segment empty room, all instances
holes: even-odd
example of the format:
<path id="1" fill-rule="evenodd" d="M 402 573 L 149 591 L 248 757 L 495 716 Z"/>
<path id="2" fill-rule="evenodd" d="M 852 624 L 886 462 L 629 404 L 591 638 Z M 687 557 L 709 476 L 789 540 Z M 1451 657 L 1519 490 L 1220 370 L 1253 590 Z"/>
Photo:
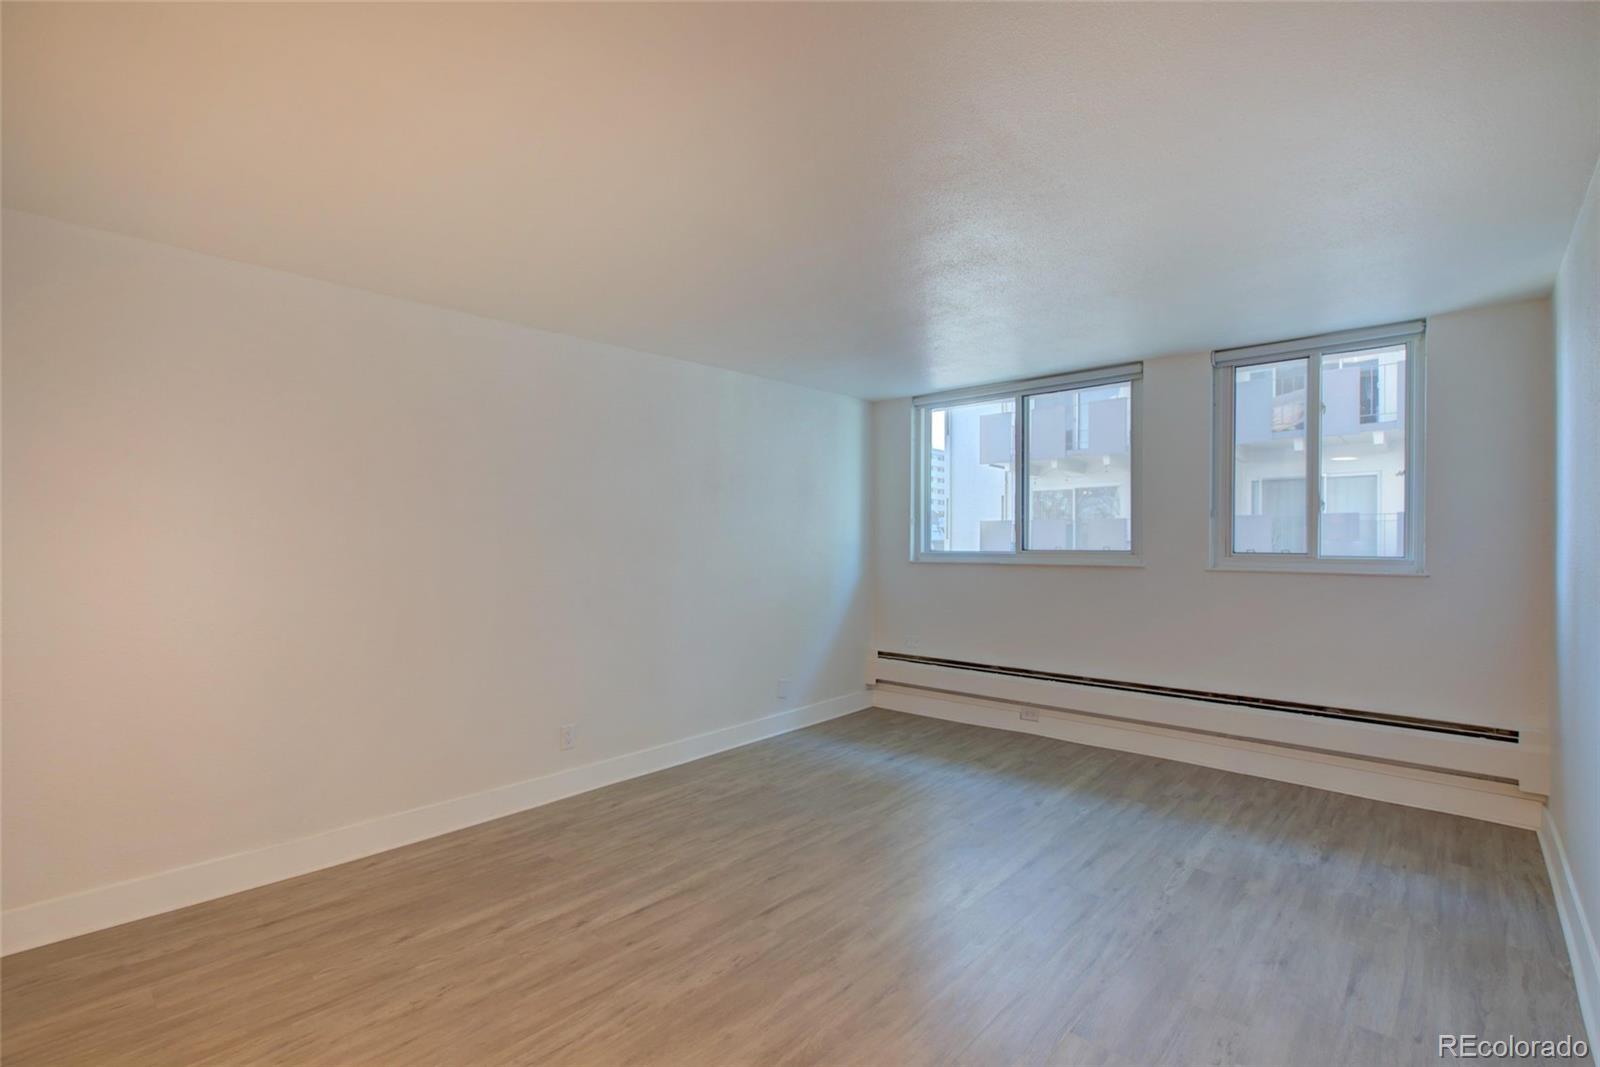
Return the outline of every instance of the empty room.
<path id="1" fill-rule="evenodd" d="M 1467 1061 L 1593 1064 L 1600 1002 L 1600 3 L 64 3 L 0 2 L 0 542 L 0 1062 L 27 1065 L 904 1065 L 1410 1065 Z"/>

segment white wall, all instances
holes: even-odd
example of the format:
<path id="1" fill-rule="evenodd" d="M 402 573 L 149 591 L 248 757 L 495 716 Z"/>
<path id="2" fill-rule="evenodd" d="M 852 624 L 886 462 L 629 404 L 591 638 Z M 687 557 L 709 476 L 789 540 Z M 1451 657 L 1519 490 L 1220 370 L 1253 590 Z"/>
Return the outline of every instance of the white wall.
<path id="1" fill-rule="evenodd" d="M 1596 954 L 1593 925 L 1600 922 L 1600 171 L 1597 167 L 1557 280 L 1555 294 L 1557 429 L 1556 458 L 1556 628 L 1558 695 L 1553 733 L 1554 763 L 1550 812 L 1564 845 L 1572 890 L 1589 922 L 1588 945 L 1575 945 L 1575 962 L 1590 999 L 1590 1030 L 1600 1023 L 1600 958 Z"/>
<path id="2" fill-rule="evenodd" d="M 778 677 L 794 679 L 790 708 L 859 690 L 868 635 L 864 530 L 866 407 L 859 401 L 458 314 L 10 212 L 4 239 L 4 904 L 8 909 L 474 792 L 774 713 Z M 559 724 L 579 724 L 577 748 L 558 751 Z"/>
<path id="3" fill-rule="evenodd" d="M 908 563 L 910 403 L 890 400 L 873 405 L 875 645 L 881 648 L 1511 727 L 1540 736 L 1546 728 L 1552 694 L 1551 471 L 1552 368 L 1549 302 L 1533 300 L 1430 317 L 1427 336 L 1428 386 L 1427 577 L 1247 573 L 1208 571 L 1211 370 L 1206 352 L 1146 361 L 1141 435 L 1143 568 L 1102 568 Z"/>

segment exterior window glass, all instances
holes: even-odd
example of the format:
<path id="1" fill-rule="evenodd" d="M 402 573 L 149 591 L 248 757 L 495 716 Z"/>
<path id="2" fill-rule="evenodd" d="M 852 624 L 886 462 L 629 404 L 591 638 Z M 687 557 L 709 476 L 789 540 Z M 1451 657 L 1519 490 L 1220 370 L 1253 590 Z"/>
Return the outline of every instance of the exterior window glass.
<path id="1" fill-rule="evenodd" d="M 1398 558 L 1405 556 L 1406 467 L 1407 457 L 1405 392 L 1407 353 L 1404 344 L 1367 350 L 1323 355 L 1321 365 L 1321 473 L 1320 552 L 1325 557 Z"/>
<path id="2" fill-rule="evenodd" d="M 1233 546 L 1235 553 L 1284 553 L 1303 554 L 1307 551 L 1306 450 L 1306 360 L 1302 359 L 1238 368 L 1234 371 L 1233 468 L 1234 491 Z"/>
<path id="3" fill-rule="evenodd" d="M 1131 551 L 1132 447 L 1131 383 L 1123 383 L 1039 394 L 1027 397 L 1028 454 L 1026 499 L 1028 510 L 1027 549 L 1070 551 Z"/>
<path id="4" fill-rule="evenodd" d="M 948 405 L 927 410 L 925 478 L 925 549 L 930 552 L 1011 552 L 1016 548 L 1012 512 L 1015 433 L 1015 403 L 1009 399 Z"/>

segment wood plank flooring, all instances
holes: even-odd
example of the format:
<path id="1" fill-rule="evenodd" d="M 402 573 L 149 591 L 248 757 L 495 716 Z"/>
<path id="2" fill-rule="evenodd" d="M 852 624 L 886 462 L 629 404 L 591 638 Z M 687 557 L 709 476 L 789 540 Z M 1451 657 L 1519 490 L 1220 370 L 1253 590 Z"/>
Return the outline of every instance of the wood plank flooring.
<path id="1" fill-rule="evenodd" d="M 1435 1063 L 1439 1032 L 1552 1037 L 1583 1032 L 1551 892 L 1533 833 L 1160 760 L 882 711 L 869 711 L 376 857 L 15 956 L 0 964 L 0 1051 L 5 1063 L 568 1064 L 952 1064 Z"/>

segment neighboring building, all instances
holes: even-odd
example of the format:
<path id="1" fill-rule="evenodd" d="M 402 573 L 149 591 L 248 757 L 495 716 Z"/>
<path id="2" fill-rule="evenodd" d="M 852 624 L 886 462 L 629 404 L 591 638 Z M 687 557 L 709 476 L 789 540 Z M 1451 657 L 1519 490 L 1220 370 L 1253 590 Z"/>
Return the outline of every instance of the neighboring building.
<path id="1" fill-rule="evenodd" d="M 1322 413 L 1320 542 L 1323 556 L 1397 557 L 1405 554 L 1406 447 L 1405 442 L 1405 346 L 1328 356 L 1320 382 Z M 1305 449 L 1306 365 L 1304 360 L 1241 368 L 1236 372 L 1234 452 L 1234 552 L 1302 552 L 1306 550 L 1307 486 Z"/>
<path id="2" fill-rule="evenodd" d="M 1124 384 L 1044 394 L 1029 398 L 1028 547 L 1037 550 L 1087 550 L 1128 551 L 1131 546 L 1131 386 Z"/>
<path id="3" fill-rule="evenodd" d="M 930 549 L 958 552 L 1010 550 L 1012 535 L 1010 513 L 1012 430 L 1012 403 L 1006 401 L 958 405 L 935 412 L 930 456 L 939 456 L 938 466 L 930 462 L 930 477 L 941 466 L 947 483 L 942 492 L 944 509 L 940 520 L 944 539 L 943 549 L 934 542 L 930 526 Z M 940 496 L 930 484 L 930 506 Z"/>
<path id="4" fill-rule="evenodd" d="M 943 447 L 932 449 L 929 456 L 927 509 L 929 549 L 933 551 L 946 551 L 947 534 L 946 529 L 949 495 L 947 451 Z"/>
<path id="5" fill-rule="evenodd" d="M 1037 395 L 1027 398 L 1030 468 L 1027 473 L 1028 548 L 1039 550 L 1079 549 L 1125 551 L 1131 548 L 1131 386 L 1120 384 Z M 928 476 L 929 549 L 933 551 L 1012 551 L 1016 536 L 1012 512 L 1015 472 L 1015 405 L 1008 400 L 957 405 L 932 412 Z"/>

